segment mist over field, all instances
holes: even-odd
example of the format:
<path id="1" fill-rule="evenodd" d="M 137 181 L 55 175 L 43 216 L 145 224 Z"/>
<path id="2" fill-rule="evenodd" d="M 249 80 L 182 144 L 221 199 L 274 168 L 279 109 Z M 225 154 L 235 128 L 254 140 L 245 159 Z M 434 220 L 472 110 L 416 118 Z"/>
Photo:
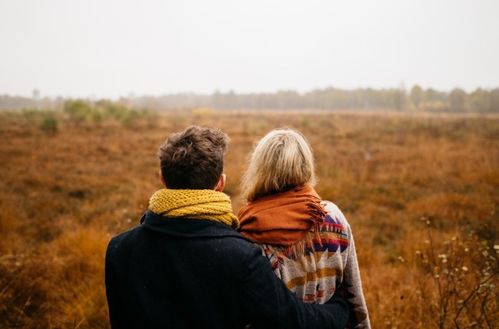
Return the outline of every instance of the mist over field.
<path id="1" fill-rule="evenodd" d="M 300 131 L 309 141 L 315 155 L 318 194 L 338 205 L 352 226 L 366 300 L 373 328 L 498 328 L 499 214 L 499 2 L 490 0 L 395 1 L 309 1 L 259 0 L 243 3 L 226 0 L 206 1 L 117 1 L 18 0 L 0 2 L 0 328 L 110 328 L 104 283 L 104 255 L 110 238 L 138 224 L 152 194 L 159 188 L 157 148 L 169 135 L 193 124 L 221 128 L 231 139 L 225 162 L 226 193 L 230 195 L 235 213 L 245 204 L 240 191 L 241 174 L 245 171 L 250 152 L 258 140 L 273 129 L 287 127 Z"/>

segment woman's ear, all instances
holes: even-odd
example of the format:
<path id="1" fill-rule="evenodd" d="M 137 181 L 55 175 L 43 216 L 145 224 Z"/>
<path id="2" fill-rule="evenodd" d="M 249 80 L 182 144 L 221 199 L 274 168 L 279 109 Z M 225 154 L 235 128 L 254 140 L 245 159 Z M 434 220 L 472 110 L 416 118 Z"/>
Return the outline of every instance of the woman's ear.
<path id="1" fill-rule="evenodd" d="M 225 187 L 226 181 L 226 175 L 222 173 L 217 184 L 215 187 L 215 191 L 222 192 Z"/>

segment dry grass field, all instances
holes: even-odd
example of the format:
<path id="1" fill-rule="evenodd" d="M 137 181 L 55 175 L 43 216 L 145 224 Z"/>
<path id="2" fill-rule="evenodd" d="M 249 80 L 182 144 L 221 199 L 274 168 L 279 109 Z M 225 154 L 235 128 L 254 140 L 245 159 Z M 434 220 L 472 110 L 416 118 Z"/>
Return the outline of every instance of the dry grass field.
<path id="1" fill-rule="evenodd" d="M 0 328 L 109 328 L 103 278 L 104 251 L 110 237 L 137 224 L 151 194 L 159 188 L 157 148 L 169 133 L 181 130 L 191 124 L 220 127 L 232 137 L 225 164 L 228 181 L 227 193 L 232 197 L 235 211 L 241 206 L 238 186 L 249 152 L 256 141 L 271 129 L 284 126 L 296 128 L 306 136 L 314 149 L 318 178 L 317 190 L 322 197 L 336 203 L 349 219 L 354 232 L 367 302 L 374 328 L 499 328 L 498 303 L 499 117 L 332 113 L 242 113 L 195 111 L 191 113 L 173 113 L 125 125 L 109 120 L 96 124 L 61 121 L 56 129 L 42 129 L 20 114 L 0 113 Z"/>

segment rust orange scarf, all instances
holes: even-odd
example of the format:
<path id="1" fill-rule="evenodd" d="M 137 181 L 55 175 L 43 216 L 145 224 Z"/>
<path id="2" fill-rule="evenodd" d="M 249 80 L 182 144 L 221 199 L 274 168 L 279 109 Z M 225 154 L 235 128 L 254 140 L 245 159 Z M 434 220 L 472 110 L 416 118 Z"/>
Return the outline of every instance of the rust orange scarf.
<path id="1" fill-rule="evenodd" d="M 260 244 L 268 244 L 284 246 L 290 246 L 302 240 L 314 225 L 318 225 L 323 222 L 326 213 L 320 203 L 321 199 L 312 186 L 305 185 L 280 193 L 263 197 L 256 200 L 248 204 L 239 211 L 240 229 L 241 234 L 253 241 Z"/>

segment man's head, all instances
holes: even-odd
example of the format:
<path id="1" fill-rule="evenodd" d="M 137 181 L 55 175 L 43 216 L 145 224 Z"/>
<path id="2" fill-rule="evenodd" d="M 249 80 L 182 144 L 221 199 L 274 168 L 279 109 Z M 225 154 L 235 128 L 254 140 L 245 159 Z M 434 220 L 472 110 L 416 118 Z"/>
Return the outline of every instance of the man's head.
<path id="1" fill-rule="evenodd" d="M 222 173 L 224 156 L 229 140 L 228 136 L 220 130 L 216 129 L 196 126 L 192 126 L 181 132 L 171 134 L 161 146 L 158 152 L 160 163 L 162 180 L 166 187 L 173 189 L 213 189 L 222 190 L 225 183 L 225 177 Z"/>

